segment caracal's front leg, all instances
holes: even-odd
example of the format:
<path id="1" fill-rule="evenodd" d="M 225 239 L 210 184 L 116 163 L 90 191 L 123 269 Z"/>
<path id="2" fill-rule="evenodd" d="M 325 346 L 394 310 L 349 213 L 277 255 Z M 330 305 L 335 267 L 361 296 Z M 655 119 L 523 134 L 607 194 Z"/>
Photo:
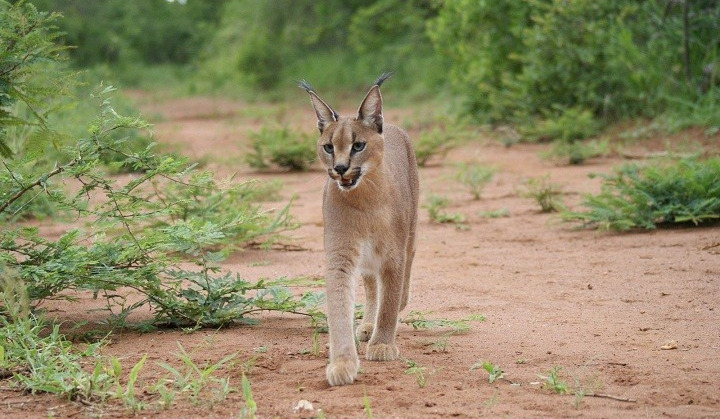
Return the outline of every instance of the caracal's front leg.
<path id="1" fill-rule="evenodd" d="M 366 359 L 375 361 L 388 361 L 398 359 L 399 352 L 395 342 L 395 337 L 403 290 L 403 276 L 404 258 L 398 257 L 384 262 L 381 271 L 381 275 L 378 282 L 378 307 L 374 331 L 367 346 Z"/>
<path id="2" fill-rule="evenodd" d="M 359 360 L 355 343 L 353 328 L 354 324 L 354 281 L 350 270 L 337 267 L 329 269 L 326 281 L 327 317 L 329 330 L 330 352 L 330 362 L 326 369 L 327 380 L 331 386 L 351 384 L 356 377 L 359 366 Z"/>
<path id="3" fill-rule="evenodd" d="M 356 335 L 359 341 L 364 342 L 370 341 L 374 328 L 377 310 L 377 279 L 375 275 L 367 274 L 363 274 L 362 277 L 364 285 L 366 300 L 363 318 L 356 331 Z"/>

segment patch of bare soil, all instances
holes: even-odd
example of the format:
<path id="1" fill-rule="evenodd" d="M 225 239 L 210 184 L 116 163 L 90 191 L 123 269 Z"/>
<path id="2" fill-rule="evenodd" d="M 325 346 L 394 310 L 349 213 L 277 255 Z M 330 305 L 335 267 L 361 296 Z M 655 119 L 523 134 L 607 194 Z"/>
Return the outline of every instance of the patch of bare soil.
<path id="1" fill-rule="evenodd" d="M 276 314 L 262 315 L 259 325 L 185 333 L 176 330 L 145 334 L 117 333 L 104 351 L 130 365 L 148 353 L 142 380 L 150 384 L 163 374 L 154 361 L 174 362 L 178 341 L 200 362 L 215 362 L 236 351 L 241 361 L 257 357 L 249 375 L 259 417 L 297 417 L 292 406 L 305 399 L 330 418 L 365 417 L 363 398 L 375 417 L 422 418 L 449 417 L 720 417 L 720 255 L 712 244 L 720 241 L 720 228 L 667 229 L 642 233 L 618 234 L 575 230 L 550 215 L 540 213 L 536 203 L 517 194 L 526 179 L 549 173 L 553 182 L 564 184 L 565 201 L 576 207 L 582 193 L 598 191 L 600 182 L 587 176 L 590 172 L 608 172 L 620 159 L 595 160 L 584 166 L 557 167 L 537 157 L 544 145 L 521 145 L 505 148 L 495 142 L 478 140 L 457 149 L 430 167 L 421 168 L 421 203 L 432 193 L 449 196 L 454 204 L 447 210 L 464 214 L 469 229 L 432 223 L 424 209 L 420 211 L 417 254 L 413 268 L 412 295 L 408 310 L 433 311 L 431 316 L 455 319 L 479 312 L 487 318 L 466 333 L 445 337 L 446 330 L 415 330 L 406 324 L 399 327 L 400 360 L 385 363 L 362 361 L 362 372 L 354 385 L 331 388 L 325 380 L 327 335 L 320 335 L 320 355 L 312 355 L 313 331 L 305 317 Z M 240 173 L 240 178 L 281 179 L 284 199 L 296 196 L 291 213 L 303 225 L 289 234 L 302 251 L 248 249 L 233 254 L 222 267 L 251 279 L 323 275 L 321 192 L 326 177 L 320 170 L 289 174 L 253 174 L 242 161 L 248 132 L 265 122 L 244 105 L 201 98 L 147 105 L 147 110 L 164 116 L 156 126 L 157 139 L 195 158 L 204 157 L 219 174 Z M 0 415 L 7 417 L 84 417 L 88 411 L 84 406 L 45 396 L 28 396 L 0 390 Z M 166 411 L 142 411 L 140 417 L 236 417 L 244 404 L 241 392 L 236 392 L 212 408 L 181 403 Z M 496 166 L 499 172 L 477 201 L 450 177 L 458 161 L 479 161 Z M 553 366 L 561 366 L 560 378 L 572 388 L 584 388 L 585 398 L 556 394 L 540 384 Z M 314 129 L 314 115 L 309 105 L 296 110 L 284 121 L 308 132 Z M 471 368 L 477 361 L 488 361 L 503 368 L 506 378 L 489 384 L 486 371 Z M 66 319 L 96 319 L 76 305 L 56 305 Z M 426 386 L 420 387 L 415 375 L 407 374 L 406 358 L 425 368 Z M 220 370 L 236 388 L 240 386 L 241 367 Z M 401 124 L 409 112 L 387 110 L 386 123 Z M 482 211 L 508 209 L 507 217 L 483 218 Z M 132 415 L 124 410 L 110 410 L 104 416 Z M 669 340 L 676 341 L 676 349 L 662 349 Z M 363 302 L 362 287 L 357 287 L 358 301 Z M 618 398 L 590 397 L 591 392 Z M 362 358 L 366 347 L 358 347 Z"/>

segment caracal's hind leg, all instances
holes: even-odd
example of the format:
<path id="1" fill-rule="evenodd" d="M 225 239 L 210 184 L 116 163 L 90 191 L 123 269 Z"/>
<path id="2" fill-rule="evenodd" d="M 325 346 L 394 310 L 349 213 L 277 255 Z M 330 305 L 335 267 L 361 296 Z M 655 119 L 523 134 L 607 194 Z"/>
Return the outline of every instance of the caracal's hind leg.
<path id="1" fill-rule="evenodd" d="M 366 299 L 363 318 L 356 330 L 356 335 L 359 341 L 366 342 L 370 340 L 374 329 L 377 311 L 377 278 L 375 275 L 367 274 L 363 274 L 362 277 L 365 291 Z"/>
<path id="2" fill-rule="evenodd" d="M 404 268 L 403 282 L 402 291 L 402 296 L 401 303 L 399 309 L 400 312 L 405 309 L 409 300 L 410 290 L 410 279 L 411 269 L 415 254 L 416 249 L 415 244 L 415 232 L 411 231 L 407 246 L 405 263 Z"/>
<path id="3" fill-rule="evenodd" d="M 403 279 L 402 290 L 402 295 L 400 303 L 399 312 L 405 309 L 409 300 L 410 290 L 410 274 L 412 262 L 415 254 L 415 249 L 413 248 L 411 252 L 410 251 L 406 260 Z"/>
<path id="4" fill-rule="evenodd" d="M 378 307 L 374 330 L 367 347 L 366 358 L 375 361 L 388 361 L 398 359 L 399 352 L 395 342 L 395 338 L 401 301 L 402 297 L 404 259 L 400 257 L 395 259 L 391 258 L 384 263 L 378 283 Z"/>

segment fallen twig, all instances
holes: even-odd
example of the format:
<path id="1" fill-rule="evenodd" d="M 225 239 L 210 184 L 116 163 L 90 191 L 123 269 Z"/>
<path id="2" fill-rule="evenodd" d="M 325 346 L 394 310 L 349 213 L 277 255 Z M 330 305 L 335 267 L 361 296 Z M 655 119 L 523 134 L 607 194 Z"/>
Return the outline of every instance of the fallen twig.
<path id="1" fill-rule="evenodd" d="M 283 251 L 305 251 L 309 250 L 308 248 L 298 245 L 286 243 L 272 243 L 267 249 Z M 246 244 L 246 248 L 257 249 L 266 249 L 266 246 L 261 242 L 256 241 L 252 241 Z"/>
<path id="2" fill-rule="evenodd" d="M 598 393 L 588 393 L 590 394 L 585 394 L 585 396 L 610 399 L 623 402 L 627 402 L 634 403 L 638 401 L 635 399 L 628 398 L 611 395 Z"/>
<path id="3" fill-rule="evenodd" d="M 708 250 L 716 247 L 720 247 L 720 242 L 713 242 L 713 243 L 702 247 L 701 250 Z"/>

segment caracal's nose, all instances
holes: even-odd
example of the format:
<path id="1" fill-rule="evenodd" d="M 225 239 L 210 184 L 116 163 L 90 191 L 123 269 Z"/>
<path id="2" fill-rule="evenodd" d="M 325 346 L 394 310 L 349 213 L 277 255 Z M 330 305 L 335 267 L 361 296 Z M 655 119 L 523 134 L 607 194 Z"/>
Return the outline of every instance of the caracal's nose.
<path id="1" fill-rule="evenodd" d="M 345 174 L 347 171 L 349 167 L 345 165 L 344 165 L 339 164 L 334 166 L 334 170 L 341 176 Z"/>

